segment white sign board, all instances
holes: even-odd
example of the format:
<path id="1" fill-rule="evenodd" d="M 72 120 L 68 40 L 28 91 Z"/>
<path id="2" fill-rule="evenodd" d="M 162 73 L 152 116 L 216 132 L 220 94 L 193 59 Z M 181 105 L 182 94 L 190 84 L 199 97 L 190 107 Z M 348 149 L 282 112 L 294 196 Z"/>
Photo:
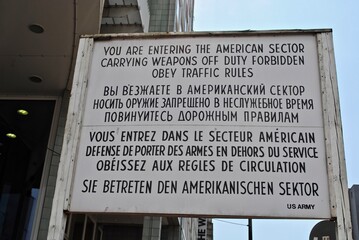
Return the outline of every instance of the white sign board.
<path id="1" fill-rule="evenodd" d="M 206 240 L 207 238 L 207 219 L 205 218 L 198 218 L 198 227 L 197 236 L 197 240 Z"/>
<path id="2" fill-rule="evenodd" d="M 73 185 L 70 211 L 79 212 L 144 213 L 195 215 L 308 218 L 330 218 L 329 191 L 324 137 L 319 69 L 316 38 L 314 34 L 234 36 L 187 36 L 168 38 L 137 38 L 95 41 L 89 73 L 88 86 Z"/>

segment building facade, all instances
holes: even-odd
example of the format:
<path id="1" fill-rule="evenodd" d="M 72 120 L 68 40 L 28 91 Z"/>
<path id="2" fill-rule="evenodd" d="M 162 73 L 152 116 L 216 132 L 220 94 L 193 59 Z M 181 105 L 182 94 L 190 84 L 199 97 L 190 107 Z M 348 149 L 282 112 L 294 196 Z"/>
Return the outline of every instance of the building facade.
<path id="1" fill-rule="evenodd" d="M 64 136 L 74 69 L 79 38 L 82 34 L 160 32 L 192 32 L 194 0 L 110 0 L 90 1 L 78 0 L 55 3 L 44 1 L 30 1 L 26 3 L 0 1 L 0 29 L 2 33 L 0 37 L 0 179 L 0 239 L 51 239 L 48 235 L 52 207 L 56 204 L 54 200 L 59 164 Z M 64 213 L 66 228 L 63 232 L 63 239 L 195 239 L 197 235 L 198 219 L 172 217 L 87 214 L 74 214 Z"/>
<path id="2" fill-rule="evenodd" d="M 349 190 L 350 203 L 351 213 L 352 224 L 353 232 L 353 238 L 354 240 L 358 240 L 359 238 L 359 185 L 353 185 Z"/>

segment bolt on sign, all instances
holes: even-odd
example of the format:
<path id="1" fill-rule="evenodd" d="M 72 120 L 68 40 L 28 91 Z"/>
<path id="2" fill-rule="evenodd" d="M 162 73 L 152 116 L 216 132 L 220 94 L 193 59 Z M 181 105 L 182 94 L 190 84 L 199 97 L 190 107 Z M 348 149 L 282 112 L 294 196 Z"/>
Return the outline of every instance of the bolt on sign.
<path id="1" fill-rule="evenodd" d="M 320 33 L 308 31 L 292 32 L 217 33 L 209 34 L 120 35 L 106 38 L 99 36 L 82 38 L 82 43 L 87 42 L 88 47 L 79 50 L 78 66 L 82 58 L 87 57 L 88 64 L 81 80 L 75 81 L 75 88 L 82 86 L 83 100 L 79 100 L 81 119 L 76 151 L 69 209 L 73 212 L 93 212 L 228 216 L 244 216 L 278 218 L 331 218 L 331 170 L 328 166 L 327 150 L 331 143 L 325 140 L 328 127 L 323 109 L 328 108 L 325 98 L 326 94 L 321 73 L 324 69 L 318 43 Z"/>

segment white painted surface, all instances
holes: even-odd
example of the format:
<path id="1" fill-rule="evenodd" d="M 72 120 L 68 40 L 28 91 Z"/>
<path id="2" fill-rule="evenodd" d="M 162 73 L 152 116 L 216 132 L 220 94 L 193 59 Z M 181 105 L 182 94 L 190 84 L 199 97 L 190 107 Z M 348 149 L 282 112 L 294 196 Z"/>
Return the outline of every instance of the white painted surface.
<path id="1" fill-rule="evenodd" d="M 231 37 L 206 37 L 163 39 L 130 39 L 95 42 L 93 59 L 91 64 L 86 102 L 70 210 L 84 212 L 110 212 L 215 215 L 305 218 L 330 218 L 330 213 L 320 86 L 316 37 L 310 34 L 299 35 Z M 226 98 L 241 98 L 250 101 L 260 98 L 282 101 L 281 108 L 264 108 L 257 105 L 230 107 L 223 104 Z M 288 170 L 263 172 L 262 168 L 249 172 L 244 165 L 262 162 L 283 166 L 295 162 L 303 164 L 305 171 L 294 173 Z M 164 98 L 208 98 L 209 107 L 169 106 L 161 107 Z M 313 134 L 315 141 L 291 142 L 286 137 L 273 142 L 265 142 L 259 137 L 272 132 L 280 132 L 279 136 L 292 134 L 296 140 L 300 134 Z M 304 64 L 259 65 L 252 60 L 265 57 L 304 58 Z M 251 53 L 243 52 L 219 53 L 217 44 L 236 47 L 239 43 L 242 50 L 248 44 L 263 47 L 263 52 Z M 182 46 L 187 49 L 186 53 L 149 54 L 153 46 L 174 47 Z M 182 68 L 204 68 L 218 76 L 183 76 Z M 118 146 L 119 152 L 113 156 L 103 153 L 89 154 L 89 149 L 98 146 Z M 101 101 L 107 104 L 114 99 L 120 99 L 124 106 L 116 109 L 94 108 L 94 101 Z M 199 162 L 208 165 L 200 170 L 181 171 L 179 163 L 185 161 L 192 164 Z M 286 121 L 267 121 L 264 111 L 277 116 L 279 112 L 296 117 Z M 231 113 L 231 121 L 218 121 L 208 116 L 202 119 L 208 112 Z M 210 186 L 216 186 L 221 181 L 219 185 L 223 192 L 223 183 L 235 182 L 235 193 L 219 193 Z M 313 103 L 309 109 L 291 108 L 286 103 L 293 100 L 304 100 Z M 126 141 L 122 136 L 130 131 L 148 135 L 146 140 Z M 157 98 L 158 106 L 153 108 L 142 104 L 126 107 L 126 103 Z M 192 157 L 186 150 L 192 146 L 206 146 L 207 152 Z M 102 160 L 115 160 L 114 164 L 121 164 L 109 171 L 99 170 Z M 226 68 L 245 68 L 240 77 L 225 77 Z M 126 154 L 123 150 L 150 148 L 158 144 L 157 152 L 137 153 Z M 167 171 L 154 171 L 155 161 L 173 162 Z M 171 181 L 177 188 L 163 194 L 159 185 L 165 181 Z M 190 58 L 190 65 L 168 64 L 175 57 Z M 179 140 L 164 140 L 163 135 L 174 130 L 183 137 Z M 137 171 L 124 169 L 120 162 L 127 164 L 129 160 L 138 160 Z M 186 191 L 186 185 L 191 182 L 205 185 L 197 192 Z M 102 68 L 101 64 L 110 60 L 124 62 L 123 66 Z M 261 112 L 263 117 L 248 120 L 245 116 L 245 111 Z M 164 57 L 166 66 L 154 67 L 152 57 Z M 169 72 L 166 78 L 156 78 L 152 75 L 157 68 Z M 102 139 L 91 141 L 90 134 L 109 134 L 109 141 Z M 130 46 L 142 49 L 140 56 L 125 54 Z M 122 48 L 119 55 L 105 55 L 108 47 Z M 186 111 L 201 117 L 181 122 L 181 114 L 190 114 Z M 125 112 L 132 112 L 134 121 L 123 121 L 120 116 Z M 225 60 L 228 56 L 243 60 L 227 66 Z M 223 161 L 233 164 L 232 171 L 222 171 Z M 302 157 L 294 153 L 297 149 L 309 151 L 310 156 Z M 279 149 L 279 157 L 273 157 L 267 152 L 274 147 Z M 258 154 L 239 153 L 233 149 L 257 150 Z M 138 59 L 142 66 L 128 66 L 127 61 Z M 226 93 L 210 91 L 211 87 L 223 86 Z M 209 46 L 205 52 L 198 52 L 197 44 Z M 248 138 L 236 141 L 234 135 L 244 133 Z M 97 186 L 88 193 L 90 180 L 96 181 Z M 214 62 L 207 66 L 201 63 L 210 56 Z M 223 147 L 228 149 L 227 157 L 216 150 Z M 137 90 L 157 86 L 155 92 Z M 288 51 L 289 44 L 299 50 L 295 53 Z M 141 182 L 149 187 L 140 189 L 134 187 Z M 203 134 L 202 140 L 195 141 L 194 134 Z M 117 117 L 116 121 L 109 121 L 107 113 Z M 274 46 L 279 46 L 280 53 L 273 53 Z M 145 122 L 139 113 L 149 114 Z M 199 87 L 201 91 L 194 94 L 193 87 Z M 240 89 L 233 92 L 227 91 L 230 87 Z M 127 188 L 125 184 L 133 184 L 132 189 Z M 223 138 L 212 137 L 223 133 Z M 182 90 L 181 95 L 177 91 L 179 85 Z M 253 186 L 260 183 L 260 190 Z M 111 190 L 107 182 L 114 184 Z M 264 91 L 254 91 L 263 87 Z M 126 91 L 131 87 L 133 92 Z M 309 207 L 314 209 L 301 209 Z"/>

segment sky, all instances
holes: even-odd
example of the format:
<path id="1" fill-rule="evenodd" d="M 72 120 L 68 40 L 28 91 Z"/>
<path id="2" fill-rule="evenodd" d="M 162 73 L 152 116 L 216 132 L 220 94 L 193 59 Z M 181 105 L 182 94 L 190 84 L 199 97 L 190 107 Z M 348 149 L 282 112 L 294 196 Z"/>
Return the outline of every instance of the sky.
<path id="1" fill-rule="evenodd" d="M 194 31 L 230 31 L 255 30 L 302 29 L 325 29 L 329 28 L 333 30 L 334 49 L 335 55 L 340 102 L 346 163 L 349 189 L 353 184 L 359 184 L 359 151 L 357 151 L 359 139 L 359 83 L 357 71 L 359 64 L 359 46 L 358 42 L 359 34 L 359 13 L 359 1 L 353 0 L 272 0 L 195 0 L 194 21 Z M 253 219 L 253 240 L 300 240 L 309 239 L 310 231 L 318 221 L 310 220 L 265 220 Z M 214 240 L 234 240 L 247 239 L 248 230 L 246 219 L 214 219 Z"/>

